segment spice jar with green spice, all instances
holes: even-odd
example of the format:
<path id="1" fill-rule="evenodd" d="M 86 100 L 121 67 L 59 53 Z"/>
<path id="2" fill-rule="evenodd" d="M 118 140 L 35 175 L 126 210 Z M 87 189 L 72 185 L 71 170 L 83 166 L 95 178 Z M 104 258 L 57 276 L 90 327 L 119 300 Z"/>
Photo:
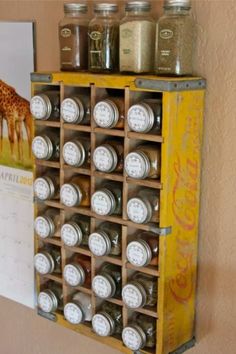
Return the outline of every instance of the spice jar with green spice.
<path id="1" fill-rule="evenodd" d="M 96 16 L 90 21 L 89 26 L 88 32 L 89 54 L 89 70 L 93 72 L 102 72 L 106 73 L 113 72 L 118 70 L 118 62 L 119 40 L 119 20 L 117 15 L 118 9 L 117 4 L 101 3 L 95 5 L 94 11 Z"/>
<path id="2" fill-rule="evenodd" d="M 155 72 L 160 75 L 178 76 L 191 75 L 192 73 L 192 63 L 193 45 L 195 28 L 193 19 L 190 14 L 191 4 L 191 0 L 165 0 L 164 5 L 164 14 L 159 20 L 157 26 L 156 45 L 155 68 Z"/>

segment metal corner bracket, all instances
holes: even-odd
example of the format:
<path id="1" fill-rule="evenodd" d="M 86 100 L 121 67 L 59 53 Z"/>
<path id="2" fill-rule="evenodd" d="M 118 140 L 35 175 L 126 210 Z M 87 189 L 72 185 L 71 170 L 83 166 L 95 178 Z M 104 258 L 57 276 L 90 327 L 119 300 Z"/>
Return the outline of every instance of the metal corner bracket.
<path id="1" fill-rule="evenodd" d="M 152 231 L 154 233 L 158 234 L 160 236 L 166 236 L 170 234 L 171 234 L 172 230 L 172 227 L 161 227 L 152 226 L 150 227 L 150 231 Z"/>
<path id="2" fill-rule="evenodd" d="M 52 78 L 53 79 L 51 74 L 36 73 L 32 73 L 30 74 L 31 82 L 35 82 L 50 83 L 52 82 Z"/>
<path id="3" fill-rule="evenodd" d="M 196 340 L 194 336 L 192 339 L 181 346 L 174 351 L 173 351 L 168 354 L 181 354 L 188 350 L 189 349 L 195 346 L 196 342 Z"/>
<path id="4" fill-rule="evenodd" d="M 56 314 L 48 313 L 46 313 L 39 309 L 37 309 L 37 311 L 38 315 L 44 318 L 54 322 L 57 322 L 57 318 Z"/>
<path id="5" fill-rule="evenodd" d="M 142 89 L 146 89 L 172 92 L 177 91 L 185 91 L 198 90 L 202 90 L 206 88 L 206 80 L 204 79 L 194 79 L 182 80 L 170 81 L 159 79 L 152 79 L 136 78 L 134 82 L 136 87 Z"/>

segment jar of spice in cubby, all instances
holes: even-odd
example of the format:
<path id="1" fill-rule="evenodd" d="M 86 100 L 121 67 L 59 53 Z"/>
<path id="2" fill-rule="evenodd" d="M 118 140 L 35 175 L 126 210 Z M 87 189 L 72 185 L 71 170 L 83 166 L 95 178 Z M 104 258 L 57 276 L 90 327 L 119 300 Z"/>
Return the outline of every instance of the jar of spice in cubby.
<path id="1" fill-rule="evenodd" d="M 90 234 L 88 243 L 90 251 L 96 256 L 120 256 L 121 252 L 121 226 L 117 224 L 107 222 L 103 222 L 96 230 L 96 231 L 91 234 Z"/>
<path id="2" fill-rule="evenodd" d="M 124 127 L 124 119 L 125 115 L 124 110 L 124 98 L 122 97 L 109 97 L 105 99 L 96 103 L 96 104 L 93 111 L 93 117 L 97 126 L 103 128 L 108 129 L 112 128 L 121 129 Z"/>
<path id="3" fill-rule="evenodd" d="M 32 151 L 35 158 L 42 160 L 59 160 L 60 154 L 60 139 L 59 135 L 53 132 L 48 132 L 48 131 L 44 133 L 46 134 L 36 135 L 32 142 Z"/>
<path id="4" fill-rule="evenodd" d="M 123 342 L 127 347 L 133 351 L 138 351 L 143 348 L 152 349 L 156 346 L 156 319 L 146 315 L 134 313 L 129 321 L 128 326 L 125 327 L 122 332 L 122 338 Z"/>
<path id="5" fill-rule="evenodd" d="M 90 220 L 88 217 L 81 215 L 74 215 L 71 219 L 64 224 L 61 229 L 61 237 L 65 245 L 70 247 L 83 246 L 81 247 L 89 245 L 88 244 L 89 233 L 90 227 Z"/>
<path id="6" fill-rule="evenodd" d="M 39 309 L 46 313 L 51 313 L 57 311 L 62 311 L 63 309 L 63 296 L 62 289 L 61 285 L 58 284 L 54 282 L 49 282 L 45 288 L 38 294 L 38 298 L 37 301 Z"/>
<path id="7" fill-rule="evenodd" d="M 92 283 L 92 288 L 95 294 L 100 298 L 106 299 L 109 298 L 120 296 L 121 292 L 121 269 L 119 266 L 112 264 L 108 263 L 104 263 L 100 269 L 97 275 L 93 278 Z"/>
<path id="8" fill-rule="evenodd" d="M 128 283 L 123 287 L 122 292 L 122 299 L 125 304 L 128 308 L 137 309 L 146 306 L 155 306 L 157 302 L 157 278 L 148 274 L 136 272 L 130 278 Z"/>
<path id="9" fill-rule="evenodd" d="M 53 237 L 57 230 L 59 230 L 60 224 L 60 213 L 57 209 L 49 208 L 45 211 L 35 219 L 34 224 L 34 229 L 37 235 L 43 239 Z"/>
<path id="10" fill-rule="evenodd" d="M 79 206 L 86 207 L 90 206 L 90 180 L 88 177 L 82 176 L 74 176 L 69 182 L 62 185 L 60 192 L 60 197 L 61 203 L 68 207 L 74 207 Z"/>
<path id="11" fill-rule="evenodd" d="M 122 311 L 120 306 L 111 303 L 105 302 L 104 302 L 99 310 L 99 312 L 94 315 L 92 319 L 92 325 L 94 332 L 98 335 L 103 337 L 115 335 L 120 335 L 122 331 Z"/>
<path id="12" fill-rule="evenodd" d="M 61 104 L 61 116 L 65 123 L 73 124 L 77 124 L 88 125 L 90 122 L 91 112 L 90 95 L 81 94 L 77 96 L 75 96 L 75 95 L 64 99 Z"/>
<path id="13" fill-rule="evenodd" d="M 123 142 L 120 140 L 113 138 L 114 139 L 108 138 L 110 139 L 107 139 L 100 145 L 94 150 L 93 157 L 93 162 L 97 170 L 103 172 L 107 173 L 114 172 L 121 172 L 123 171 L 124 163 L 124 149 Z"/>
<path id="14" fill-rule="evenodd" d="M 67 165 L 75 167 L 80 167 L 85 164 L 90 166 L 91 149 L 90 138 L 88 137 L 77 137 L 79 138 L 75 139 L 69 141 L 64 144 L 62 153 L 64 161 Z"/>
<path id="15" fill-rule="evenodd" d="M 52 273 L 61 273 L 61 253 L 59 249 L 55 247 L 43 247 L 34 257 L 34 264 L 36 271 L 40 274 L 44 275 Z"/>
<path id="16" fill-rule="evenodd" d="M 90 322 L 92 319 L 92 312 L 91 297 L 88 295 L 81 292 L 77 292 L 79 293 L 75 293 L 72 297 L 72 300 L 65 305 L 64 310 L 64 315 L 66 320 L 70 323 L 74 325 L 75 325 L 86 322 Z"/>
<path id="17" fill-rule="evenodd" d="M 59 191 L 60 187 L 59 176 L 57 172 L 54 172 L 56 173 L 50 171 L 47 175 L 44 175 L 35 179 L 33 186 L 35 197 L 43 201 L 54 199 L 58 199 L 59 197 Z"/>
<path id="18" fill-rule="evenodd" d="M 105 216 L 106 215 L 120 215 L 122 211 L 122 186 L 120 183 L 107 181 L 102 183 L 99 189 L 92 195 L 91 202 L 91 207 L 92 209 L 96 214 Z"/>
<path id="19" fill-rule="evenodd" d="M 82 286 L 89 287 L 91 283 L 91 262 L 90 258 L 84 255 L 80 254 L 74 254 L 68 261 L 66 266 L 64 268 L 63 273 L 63 277 L 67 284 L 73 287 L 78 286 Z"/>
<path id="20" fill-rule="evenodd" d="M 60 95 L 59 91 L 53 90 L 49 91 L 45 91 L 41 93 L 39 93 L 31 98 L 30 105 L 30 109 L 31 113 L 35 119 L 42 120 L 46 120 L 50 119 L 55 120 L 59 120 L 60 116 Z"/>
<path id="21" fill-rule="evenodd" d="M 127 214 L 129 219 L 135 223 L 141 224 L 145 224 L 149 222 L 158 222 L 159 219 L 160 201 L 159 191 L 147 188 L 143 188 L 137 192 L 135 189 L 131 194 L 130 192 L 130 197 L 127 204 Z"/>
<path id="22" fill-rule="evenodd" d="M 138 146 L 131 152 L 126 156 L 125 161 L 125 170 L 128 176 L 132 178 L 139 179 L 144 179 L 148 178 L 155 179 L 160 176 L 161 151 L 159 147 L 153 144 L 147 143 L 149 144 L 143 144 Z"/>

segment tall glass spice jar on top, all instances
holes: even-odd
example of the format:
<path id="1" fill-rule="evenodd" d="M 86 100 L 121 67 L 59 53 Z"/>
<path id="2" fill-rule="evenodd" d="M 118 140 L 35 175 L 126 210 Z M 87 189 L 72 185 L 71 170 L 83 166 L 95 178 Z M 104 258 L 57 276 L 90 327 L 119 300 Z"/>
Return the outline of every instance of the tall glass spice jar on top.
<path id="1" fill-rule="evenodd" d="M 120 27 L 120 72 L 146 73 L 153 71 L 154 59 L 155 25 L 154 19 L 150 15 L 151 6 L 149 2 L 145 1 L 131 1 L 126 4 L 125 11 L 126 9 L 126 15 L 121 22 Z"/>
<path id="2" fill-rule="evenodd" d="M 191 4 L 191 0 L 165 0 L 164 5 L 164 15 L 159 19 L 157 27 L 156 44 L 156 48 L 155 71 L 157 74 L 182 76 L 184 75 L 192 75 L 192 59 L 194 35 L 194 21 L 190 14 Z"/>
<path id="3" fill-rule="evenodd" d="M 118 70 L 119 30 L 119 20 L 117 15 L 118 9 L 117 5 L 115 4 L 100 3 L 95 5 L 94 11 L 96 16 L 90 21 L 88 33 L 89 37 L 89 70 L 93 72 L 113 72 Z"/>
<path id="4" fill-rule="evenodd" d="M 89 19 L 87 13 L 87 4 L 77 3 L 64 3 L 64 9 L 65 17 L 60 21 L 59 26 L 60 57 L 61 70 L 68 71 L 75 71 L 86 70 L 88 66 L 88 42 L 87 38 L 88 28 Z"/>

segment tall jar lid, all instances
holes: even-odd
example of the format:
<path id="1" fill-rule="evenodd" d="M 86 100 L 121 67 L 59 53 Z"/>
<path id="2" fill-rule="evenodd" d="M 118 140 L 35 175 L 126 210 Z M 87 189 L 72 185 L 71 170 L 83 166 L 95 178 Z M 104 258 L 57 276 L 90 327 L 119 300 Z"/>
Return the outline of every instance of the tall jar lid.
<path id="1" fill-rule="evenodd" d="M 51 158 L 53 154 L 53 146 L 52 142 L 48 136 L 37 136 L 33 139 L 32 144 L 32 151 L 34 155 L 37 159 L 47 160 Z"/>
<path id="2" fill-rule="evenodd" d="M 97 335 L 104 337 L 109 336 L 113 334 L 115 329 L 115 323 L 111 316 L 108 313 L 104 312 L 100 312 L 102 313 L 95 314 L 92 319 L 92 325 L 93 329 Z"/>
<path id="3" fill-rule="evenodd" d="M 118 7 L 117 4 L 107 3 L 97 3 L 99 4 L 95 4 L 94 9 L 95 12 L 107 11 L 112 12 L 116 12 L 118 11 Z"/>
<path id="4" fill-rule="evenodd" d="M 150 203 L 147 199 L 145 201 L 140 198 L 132 198 L 128 201 L 127 206 L 127 210 L 128 218 L 132 221 L 136 223 L 141 224 L 146 223 L 150 221 L 152 216 L 152 208 Z"/>
<path id="5" fill-rule="evenodd" d="M 146 335 L 142 328 L 141 327 L 136 325 L 137 326 L 128 326 L 123 329 L 122 334 L 122 339 L 125 346 L 134 351 L 137 351 L 141 349 L 145 346 L 146 340 Z"/>
<path id="6" fill-rule="evenodd" d="M 88 9 L 87 5 L 83 3 L 65 3 L 64 6 L 64 12 L 67 13 L 78 12 L 82 12 L 86 13 Z"/>
<path id="7" fill-rule="evenodd" d="M 148 176 L 150 169 L 150 162 L 146 154 L 141 151 L 135 151 L 137 152 L 132 152 L 127 155 L 125 159 L 125 170 L 129 177 L 137 179 L 144 179 Z"/>
<path id="8" fill-rule="evenodd" d="M 71 286 L 78 286 L 83 284 L 85 280 L 85 273 L 83 268 L 78 264 L 67 264 L 64 268 L 63 272 L 63 276 L 66 282 Z"/>
<path id="9" fill-rule="evenodd" d="M 53 257 L 47 252 L 38 252 L 34 257 L 34 264 L 35 268 L 38 273 L 43 275 L 47 274 L 52 273 L 55 267 L 55 263 Z"/>
<path id="10" fill-rule="evenodd" d="M 60 193 L 60 197 L 61 203 L 68 207 L 72 207 L 76 206 L 80 204 L 82 198 L 82 194 L 80 189 L 78 185 L 66 183 L 61 188 Z"/>
<path id="11" fill-rule="evenodd" d="M 91 234 L 90 235 L 88 241 L 89 248 L 92 253 L 96 256 L 104 256 L 109 254 L 111 250 L 111 241 L 109 237 L 106 232 L 100 231 L 99 232 L 95 232 Z"/>
<path id="12" fill-rule="evenodd" d="M 115 150 L 111 145 L 105 144 L 104 145 L 98 146 L 95 150 L 93 156 L 93 161 L 96 168 L 100 171 L 109 173 L 110 172 L 114 171 L 117 165 L 118 161 L 118 159 L 117 154 Z"/>
<path id="13" fill-rule="evenodd" d="M 83 236 L 83 235 L 82 231 L 80 227 L 76 222 L 71 221 L 64 224 L 61 229 L 61 237 L 65 245 L 69 246 L 70 247 L 74 247 L 77 245 L 81 244 Z"/>
<path id="14" fill-rule="evenodd" d="M 127 115 L 128 124 L 131 130 L 138 132 L 144 133 L 148 132 L 152 129 L 154 122 L 154 115 L 153 111 L 148 104 L 144 103 L 140 103 L 135 105 L 134 105 L 129 108 Z"/>
<path id="15" fill-rule="evenodd" d="M 41 200 L 45 200 L 49 199 L 53 197 L 55 193 L 55 188 L 52 180 L 48 177 L 38 177 L 34 182 L 34 192 L 36 197 Z"/>
<path id="16" fill-rule="evenodd" d="M 164 7 L 171 7 L 178 6 L 176 7 L 180 6 L 179 7 L 191 8 L 191 0 L 164 0 Z"/>
<path id="17" fill-rule="evenodd" d="M 30 109 L 31 113 L 35 119 L 43 120 L 47 120 L 50 116 L 52 112 L 52 107 L 49 97 L 44 94 L 39 94 L 41 95 L 36 95 L 31 98 L 30 105 Z"/>
<path id="18" fill-rule="evenodd" d="M 122 290 L 122 299 L 126 306 L 133 309 L 137 309 L 142 307 L 145 305 L 147 296 L 146 292 L 144 288 L 141 284 L 137 282 L 132 282 L 134 283 L 129 283 L 124 286 Z"/>
<path id="19" fill-rule="evenodd" d="M 138 9 L 145 11 L 149 11 L 151 10 L 151 6 L 150 2 L 146 1 L 130 1 L 126 3 L 125 7 L 125 11 L 132 11 Z"/>
<path id="20" fill-rule="evenodd" d="M 80 123 L 84 117 L 85 111 L 84 112 L 84 107 L 80 99 L 76 97 L 70 97 L 72 98 L 67 98 L 62 101 L 61 106 L 61 115 L 63 120 L 67 123 Z"/>
<path id="21" fill-rule="evenodd" d="M 75 166 L 78 167 L 82 165 L 84 163 L 85 159 L 85 150 L 83 145 L 78 141 L 70 141 L 63 145 L 63 152 L 62 152 L 65 163 L 71 166 Z"/>
<path id="22" fill-rule="evenodd" d="M 119 117 L 119 111 L 116 105 L 113 101 L 106 99 L 108 100 L 101 101 L 99 102 L 95 105 L 93 113 L 94 119 L 97 125 L 102 128 L 112 128 L 117 124 Z"/>
<path id="23" fill-rule="evenodd" d="M 54 312 L 57 310 L 58 306 L 58 300 L 54 292 L 49 289 L 47 289 L 39 293 L 38 298 L 38 305 L 40 309 L 44 312 L 49 313 Z"/>
<path id="24" fill-rule="evenodd" d="M 148 265 L 150 262 L 152 258 L 152 252 L 150 247 L 148 243 L 144 240 L 136 240 L 138 241 L 133 241 L 128 244 L 126 251 L 126 255 L 129 262 L 133 265 L 138 267 L 142 267 Z"/>
<path id="25" fill-rule="evenodd" d="M 92 209 L 96 214 L 101 215 L 110 215 L 114 212 L 116 205 L 116 201 L 114 196 L 112 192 L 105 188 L 101 190 L 99 190 L 92 195 L 91 204 Z"/>
<path id="26" fill-rule="evenodd" d="M 34 224 L 34 229 L 37 235 L 44 239 L 53 236 L 53 235 L 55 231 L 55 225 L 53 221 L 50 217 L 46 216 L 39 216 L 35 219 Z"/>
<path id="27" fill-rule="evenodd" d="M 92 284 L 92 288 L 95 294 L 99 297 L 103 299 L 111 298 L 115 293 L 116 289 L 116 285 L 114 279 L 108 274 L 104 275 L 96 275 L 93 279 Z"/>
<path id="28" fill-rule="evenodd" d="M 72 324 L 79 324 L 85 321 L 85 317 L 84 313 L 80 304 L 76 302 L 70 302 L 66 304 L 64 308 L 64 315 L 67 321 Z"/>

